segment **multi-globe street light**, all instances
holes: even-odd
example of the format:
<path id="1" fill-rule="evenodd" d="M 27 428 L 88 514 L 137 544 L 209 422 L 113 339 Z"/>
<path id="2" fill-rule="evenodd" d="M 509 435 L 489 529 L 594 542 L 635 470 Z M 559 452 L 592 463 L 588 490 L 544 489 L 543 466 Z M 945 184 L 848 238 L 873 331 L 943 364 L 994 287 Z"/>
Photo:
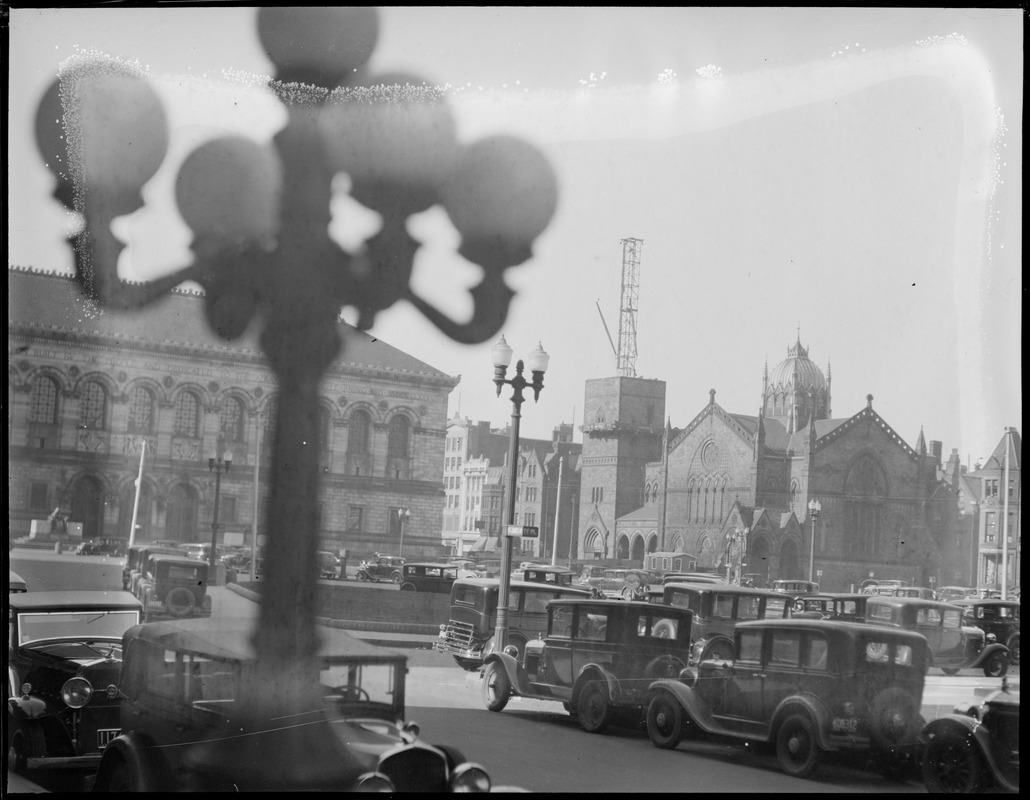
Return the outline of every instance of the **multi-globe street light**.
<path id="1" fill-rule="evenodd" d="M 508 460 L 509 467 L 508 506 L 508 525 L 515 526 L 515 506 L 521 406 L 524 400 L 523 390 L 529 387 L 533 389 L 534 401 L 538 400 L 543 384 L 543 377 L 549 362 L 549 357 L 540 344 L 529 354 L 528 365 L 533 381 L 527 381 L 523 376 L 525 365 L 521 359 L 517 361 L 515 377 L 508 379 L 504 378 L 511 362 L 513 351 L 502 335 L 491 352 L 497 396 L 500 396 L 503 386 L 508 385 L 512 387 L 512 412 Z M 512 560 L 512 538 L 506 530 L 503 539 L 498 603 L 494 644 L 495 651 L 502 651 L 507 641 L 507 620 Z"/>
<path id="2" fill-rule="evenodd" d="M 814 581 L 814 556 L 816 529 L 816 521 L 820 514 L 822 508 L 821 504 L 816 498 L 812 498 L 808 504 L 809 515 L 812 523 L 811 530 L 810 553 L 808 575 L 808 579 L 810 582 Z"/>
<path id="3" fill-rule="evenodd" d="M 211 547 L 209 558 L 209 581 L 213 584 L 216 580 L 217 546 L 217 535 L 219 524 L 218 519 L 219 513 L 221 477 L 223 473 L 228 474 L 232 463 L 233 456 L 232 452 L 226 452 L 222 455 L 213 455 L 208 458 L 209 471 L 215 472 L 215 491 L 212 522 Z"/>

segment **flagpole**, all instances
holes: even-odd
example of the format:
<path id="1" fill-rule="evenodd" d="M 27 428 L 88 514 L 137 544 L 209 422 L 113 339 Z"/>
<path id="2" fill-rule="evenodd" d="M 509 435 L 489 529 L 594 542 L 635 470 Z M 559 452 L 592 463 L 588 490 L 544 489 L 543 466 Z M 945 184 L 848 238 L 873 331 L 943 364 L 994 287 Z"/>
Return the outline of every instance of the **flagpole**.
<path id="1" fill-rule="evenodd" d="M 562 455 L 559 460 L 558 481 L 556 496 L 555 515 L 553 540 L 552 549 L 552 566 L 557 565 L 557 550 L 559 527 L 561 488 L 564 460 Z"/>
<path id="2" fill-rule="evenodd" d="M 142 479 L 144 463 L 144 457 L 146 449 L 146 438 L 141 438 L 140 459 L 138 473 L 135 483 L 135 494 L 128 546 L 131 547 L 134 543 L 140 497 L 141 493 Z"/>

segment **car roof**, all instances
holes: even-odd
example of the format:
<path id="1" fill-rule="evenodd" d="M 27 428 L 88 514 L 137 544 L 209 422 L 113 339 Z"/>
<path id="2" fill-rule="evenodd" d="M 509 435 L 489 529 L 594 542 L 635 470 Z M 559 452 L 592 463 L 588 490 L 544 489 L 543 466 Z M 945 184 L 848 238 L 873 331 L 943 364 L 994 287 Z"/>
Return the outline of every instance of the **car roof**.
<path id="1" fill-rule="evenodd" d="M 549 572 L 563 574 L 579 574 L 565 567 L 548 565 L 544 566 L 531 565 L 524 568 L 525 571 Z"/>
<path id="2" fill-rule="evenodd" d="M 724 582 L 710 583 L 693 583 L 689 581 L 675 581 L 664 583 L 665 588 L 680 586 L 698 591 L 718 592 L 763 597 L 781 598 L 789 595 L 769 589 L 761 589 L 741 586 Z"/>
<path id="3" fill-rule="evenodd" d="M 1020 607 L 1021 605 L 1018 601 L 983 598 L 970 598 L 966 599 L 953 601 L 952 605 L 964 607 L 981 606 L 1004 607 Z"/>
<path id="4" fill-rule="evenodd" d="M 131 639 L 145 641 L 171 650 L 182 651 L 224 660 L 247 661 L 255 659 L 257 654 L 253 644 L 255 620 L 239 618 L 205 618 L 151 622 L 132 627 L 125 634 L 125 641 Z M 407 656 L 401 651 L 371 644 L 342 630 L 334 630 L 331 636 L 321 636 L 319 655 L 342 656 L 380 660 L 407 660 Z"/>
<path id="5" fill-rule="evenodd" d="M 510 580 L 509 587 L 519 587 L 536 589 L 547 588 L 561 591 L 570 595 L 580 595 L 587 597 L 591 595 L 591 590 L 576 586 L 562 586 L 557 584 L 516 580 Z M 499 578 L 471 577 L 458 579 L 454 584 L 459 585 L 469 585 L 483 587 L 490 587 L 499 586 Z"/>
<path id="6" fill-rule="evenodd" d="M 137 610 L 142 608 L 140 601 L 127 591 L 54 591 L 28 592 L 9 596 L 9 604 L 12 609 L 19 611 L 70 609 L 90 609 L 119 610 L 126 609 Z"/>
<path id="7" fill-rule="evenodd" d="M 869 595 L 868 603 L 873 603 L 879 605 L 891 605 L 901 607 L 907 606 L 943 608 L 961 611 L 961 606 L 951 603 L 921 598 L 903 597 L 880 595 Z"/>
<path id="8" fill-rule="evenodd" d="M 548 606 L 558 604 L 567 605 L 571 604 L 579 607 L 592 608 L 615 608 L 634 607 L 652 612 L 659 608 L 662 613 L 666 612 L 693 615 L 693 611 L 680 607 L 657 604 L 643 600 L 631 600 L 619 598 L 607 599 L 579 598 L 572 597 L 549 601 Z"/>
<path id="9" fill-rule="evenodd" d="M 207 565 L 208 562 L 186 556 L 171 554 L 158 553 L 156 554 L 149 554 L 149 560 L 162 563 L 176 563 L 194 566 L 200 564 Z"/>
<path id="10" fill-rule="evenodd" d="M 904 629 L 849 621 L 806 618 L 788 618 L 786 619 L 758 620 L 739 622 L 734 626 L 737 631 L 755 628 L 794 629 L 850 632 L 857 635 L 863 632 L 877 631 L 875 635 L 879 637 L 881 631 L 892 638 L 920 642 L 923 647 L 927 646 L 925 637 L 921 634 Z"/>
<path id="11" fill-rule="evenodd" d="M 438 568 L 446 568 L 455 569 L 460 568 L 461 565 L 453 562 L 413 562 L 409 561 L 405 563 L 405 567 L 414 566 L 420 566 Z"/>
<path id="12" fill-rule="evenodd" d="M 9 571 L 9 586 L 12 586 L 22 588 L 27 588 L 27 585 L 24 579 L 19 575 L 13 571 Z"/>

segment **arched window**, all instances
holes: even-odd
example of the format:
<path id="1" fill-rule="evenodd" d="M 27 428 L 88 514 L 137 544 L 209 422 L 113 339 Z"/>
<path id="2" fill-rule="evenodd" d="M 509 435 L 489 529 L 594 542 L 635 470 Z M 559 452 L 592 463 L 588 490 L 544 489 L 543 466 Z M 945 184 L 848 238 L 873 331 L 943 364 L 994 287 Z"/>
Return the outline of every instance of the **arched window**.
<path id="1" fill-rule="evenodd" d="M 192 438 L 197 438 L 199 429 L 199 401 L 193 393 L 184 390 L 178 396 L 175 403 L 174 435 Z"/>
<path id="2" fill-rule="evenodd" d="M 319 408 L 319 435 L 320 451 L 323 457 L 323 462 L 328 463 L 328 455 L 330 451 L 331 439 L 331 419 L 329 411 L 324 408 Z"/>
<path id="3" fill-rule="evenodd" d="M 57 423 L 57 399 L 58 387 L 55 380 L 46 376 L 38 376 L 33 383 L 30 398 L 30 422 L 53 424 Z"/>
<path id="4" fill-rule="evenodd" d="M 410 423 L 408 419 L 401 415 L 396 415 L 390 420 L 387 450 L 388 458 L 407 458 L 409 453 L 409 437 Z"/>
<path id="5" fill-rule="evenodd" d="M 346 474 L 351 475 L 372 476 L 371 435 L 372 423 L 369 414 L 361 409 L 356 409 L 350 414 L 348 422 L 347 451 L 347 461 Z"/>
<path id="6" fill-rule="evenodd" d="M 128 423 L 128 432 L 136 434 L 149 434 L 154 432 L 154 396 L 150 390 L 142 386 L 138 386 L 133 389 L 130 397 Z"/>
<path id="7" fill-rule="evenodd" d="M 243 442 L 245 438 L 245 429 L 246 425 L 244 404 L 238 397 L 229 396 L 224 399 L 220 416 L 220 428 L 222 439 L 227 442 Z"/>
<path id="8" fill-rule="evenodd" d="M 82 390 L 80 405 L 80 427 L 84 429 L 101 430 L 106 429 L 107 405 L 107 392 L 104 386 L 97 381 L 88 381 Z"/>

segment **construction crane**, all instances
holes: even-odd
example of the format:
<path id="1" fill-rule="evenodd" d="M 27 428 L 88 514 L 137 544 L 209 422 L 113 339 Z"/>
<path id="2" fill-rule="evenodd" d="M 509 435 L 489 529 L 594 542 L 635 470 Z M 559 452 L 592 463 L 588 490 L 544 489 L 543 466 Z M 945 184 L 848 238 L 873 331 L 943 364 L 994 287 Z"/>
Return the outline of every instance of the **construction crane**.
<path id="1" fill-rule="evenodd" d="M 637 336 L 636 315 L 638 305 L 640 252 L 644 240 L 633 238 L 620 239 L 623 251 L 622 277 L 618 347 L 614 344 L 598 300 L 597 306 L 604 328 L 617 360 L 617 374 L 621 376 L 636 377 Z"/>

